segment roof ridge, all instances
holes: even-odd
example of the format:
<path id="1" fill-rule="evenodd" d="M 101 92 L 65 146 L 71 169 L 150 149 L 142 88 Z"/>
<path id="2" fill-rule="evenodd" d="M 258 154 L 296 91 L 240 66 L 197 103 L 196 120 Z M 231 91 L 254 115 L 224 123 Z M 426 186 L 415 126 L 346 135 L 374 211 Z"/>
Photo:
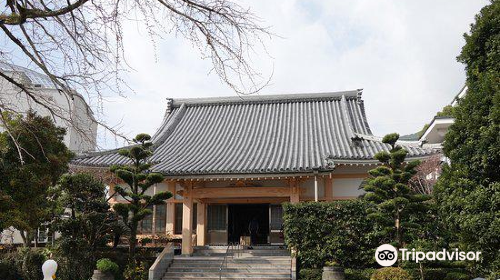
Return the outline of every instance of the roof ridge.
<path id="1" fill-rule="evenodd" d="M 281 94 L 265 95 L 252 95 L 244 96 L 246 95 L 232 96 L 206 97 L 200 98 L 187 98 L 173 99 L 172 106 L 174 107 L 178 107 L 182 104 L 198 106 L 196 105 L 209 105 L 230 104 L 253 103 L 271 103 L 294 102 L 310 100 L 318 100 L 339 99 L 343 96 L 350 98 L 361 99 L 362 88 L 357 90 L 330 92 L 308 93 Z"/>
<path id="2" fill-rule="evenodd" d="M 162 144 L 166 139 L 175 129 L 183 117 L 186 111 L 186 105 L 182 104 L 179 109 L 175 112 L 173 114 L 171 118 L 170 117 L 171 112 L 169 115 L 162 125 L 160 127 L 152 138 L 152 142 L 153 142 L 155 147 L 156 147 Z"/>
<path id="3" fill-rule="evenodd" d="M 348 112 L 347 104 L 345 96 L 342 96 L 341 99 L 340 104 L 342 112 L 341 113 L 341 118 L 344 119 L 344 122 L 347 127 L 348 131 L 347 130 L 348 136 L 351 140 L 355 135 L 355 131 L 356 132 L 352 126 L 351 119 L 351 118 Z"/>

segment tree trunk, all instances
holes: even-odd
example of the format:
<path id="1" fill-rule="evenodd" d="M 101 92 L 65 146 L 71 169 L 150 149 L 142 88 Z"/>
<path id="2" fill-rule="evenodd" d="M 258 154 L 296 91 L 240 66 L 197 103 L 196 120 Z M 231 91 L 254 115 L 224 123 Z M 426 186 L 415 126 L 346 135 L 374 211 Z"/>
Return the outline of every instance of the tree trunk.
<path id="1" fill-rule="evenodd" d="M 399 210 L 397 210 L 396 215 L 395 221 L 396 235 L 396 240 L 398 247 L 398 249 L 401 248 L 402 244 L 401 240 L 400 223 L 400 215 Z"/>
<path id="2" fill-rule="evenodd" d="M 134 221 L 133 221 L 131 225 L 131 229 L 129 241 L 129 261 L 134 265 L 136 265 L 136 256 L 137 236 L 137 231 L 138 223 Z"/>
<path id="3" fill-rule="evenodd" d="M 23 246 L 25 247 L 29 247 L 30 244 L 29 239 L 29 234 L 27 234 L 27 232 L 21 230 L 19 231 L 21 236 L 21 237 L 23 241 Z"/>
<path id="4" fill-rule="evenodd" d="M 420 276 L 421 280 L 425 280 L 424 277 L 424 268 L 422 263 L 419 263 Z"/>

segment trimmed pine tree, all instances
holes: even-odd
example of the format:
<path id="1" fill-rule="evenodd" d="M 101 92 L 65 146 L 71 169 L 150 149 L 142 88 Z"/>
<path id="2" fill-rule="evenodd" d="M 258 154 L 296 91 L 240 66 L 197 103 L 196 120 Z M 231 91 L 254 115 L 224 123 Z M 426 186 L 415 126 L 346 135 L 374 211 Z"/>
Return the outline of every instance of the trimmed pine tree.
<path id="1" fill-rule="evenodd" d="M 130 159 L 132 165 L 122 165 L 112 166 L 109 170 L 113 173 L 125 183 L 128 187 L 116 186 L 114 190 L 125 199 L 128 203 L 117 203 L 112 207 L 130 229 L 129 244 L 129 265 L 135 268 L 136 264 L 137 231 L 140 221 L 153 213 L 148 207 L 161 204 L 173 195 L 169 192 L 160 192 L 151 196 L 145 193 L 154 185 L 163 182 L 164 176 L 160 173 L 150 172 L 151 164 L 147 159 L 153 154 L 151 138 L 148 134 L 138 134 L 133 140 L 135 145 L 129 148 L 120 150 L 119 154 Z"/>
<path id="2" fill-rule="evenodd" d="M 399 134 L 394 133 L 386 135 L 381 142 L 391 145 L 391 150 L 377 153 L 374 157 L 382 164 L 369 172 L 370 176 L 365 182 L 364 189 L 367 192 L 363 198 L 373 203 L 373 207 L 368 210 L 368 217 L 374 220 L 376 223 L 377 234 L 382 237 L 386 237 L 389 242 L 393 243 L 398 249 L 406 244 L 405 233 L 410 229 L 419 228 L 418 224 L 410 222 L 409 216 L 420 212 L 424 213 L 428 207 L 425 201 L 429 200 L 430 196 L 414 193 L 409 186 L 409 181 L 416 172 L 415 168 L 419 165 L 419 161 L 404 162 L 408 152 L 396 143 L 399 138 Z"/>

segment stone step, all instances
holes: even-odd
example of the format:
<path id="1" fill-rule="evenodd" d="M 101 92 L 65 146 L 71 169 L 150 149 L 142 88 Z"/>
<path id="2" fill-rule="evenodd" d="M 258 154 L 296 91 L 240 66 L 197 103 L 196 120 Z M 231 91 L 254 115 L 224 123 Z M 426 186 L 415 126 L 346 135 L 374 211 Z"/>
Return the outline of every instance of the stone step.
<path id="1" fill-rule="evenodd" d="M 286 273 L 264 273 L 260 272 L 250 273 L 232 273 L 223 271 L 221 276 L 233 278 L 235 277 L 248 278 L 265 278 L 269 277 L 274 278 L 282 278 L 286 279 L 290 277 L 290 272 Z M 219 277 L 219 272 L 186 272 L 180 273 L 168 272 L 164 274 L 164 278 L 171 278 L 202 277 Z"/>
<path id="2" fill-rule="evenodd" d="M 289 251 L 275 246 L 269 246 L 250 250 L 245 248 L 226 256 L 226 252 L 227 246 L 205 246 L 196 248 L 193 256 L 175 256 L 173 262 L 161 280 L 217 280 L 222 276 L 221 279 L 234 280 L 244 280 L 248 279 L 253 280 L 290 280 L 291 259 Z M 219 269 L 224 259 L 226 262 L 223 268 L 222 274 Z"/>
<path id="3" fill-rule="evenodd" d="M 258 256 L 290 256 L 290 253 L 287 251 L 261 251 L 249 250 L 245 250 L 243 251 L 239 251 L 231 252 L 226 255 L 243 257 Z M 195 253 L 194 251 L 193 256 L 224 256 L 227 254 L 224 252 L 215 252 L 208 250 L 201 250 L 196 252 Z"/>
<path id="4" fill-rule="evenodd" d="M 224 267 L 224 271 L 234 273 L 250 273 L 255 272 L 258 268 L 258 271 L 263 272 L 272 272 L 285 273 L 289 273 L 291 267 L 274 267 L 270 266 L 266 267 L 260 266 L 254 267 Z M 188 267 L 190 268 L 184 267 L 170 267 L 168 271 L 169 272 L 208 272 L 206 273 L 215 272 L 219 273 L 219 267 Z"/>
<path id="5" fill-rule="evenodd" d="M 288 277 L 269 277 L 255 276 L 257 277 L 249 276 L 224 276 L 220 279 L 233 280 L 241 280 L 254 279 L 273 280 L 277 280 L 290 279 L 290 275 L 286 276 Z M 220 280 L 219 276 L 215 277 L 163 277 L 162 280 Z"/>
<path id="6" fill-rule="evenodd" d="M 288 258 L 273 259 L 253 258 L 228 258 L 225 262 L 232 263 L 242 263 L 240 264 L 249 263 L 278 264 L 283 264 L 288 263 L 292 260 L 289 256 Z M 195 259 L 191 260 L 181 259 L 174 259 L 175 262 L 185 264 L 194 263 L 192 264 L 203 263 L 221 263 L 223 260 L 223 258 L 218 258 L 216 259 Z"/>
<path id="7" fill-rule="evenodd" d="M 251 247 L 255 250 L 287 250 L 287 247 L 283 245 L 284 246 L 276 245 L 255 245 Z M 195 250 L 207 249 L 211 249 L 218 250 L 216 249 L 225 250 L 229 247 L 227 245 L 223 245 L 219 246 L 207 245 L 209 246 L 196 246 L 192 248 Z M 247 246 L 235 245 L 234 246 L 230 248 L 241 248 L 246 249 L 250 247 L 251 246 Z"/>
<path id="8" fill-rule="evenodd" d="M 239 260 L 286 260 L 292 258 L 288 255 L 286 256 L 252 256 L 244 257 L 232 256 L 228 256 L 228 259 Z M 224 259 L 224 256 L 174 256 L 175 260 L 180 260 L 178 261 L 185 260 L 189 261 L 204 260 L 220 260 Z"/>
<path id="9" fill-rule="evenodd" d="M 229 264 L 225 267 L 232 268 L 248 269 L 267 268 L 272 269 L 287 269 L 292 265 L 288 264 L 278 264 L 280 265 L 272 264 Z M 174 263 L 169 267 L 174 268 L 186 268 L 190 269 L 211 268 L 217 268 L 217 270 L 220 266 L 220 263 L 214 264 L 206 264 L 184 265 Z"/>

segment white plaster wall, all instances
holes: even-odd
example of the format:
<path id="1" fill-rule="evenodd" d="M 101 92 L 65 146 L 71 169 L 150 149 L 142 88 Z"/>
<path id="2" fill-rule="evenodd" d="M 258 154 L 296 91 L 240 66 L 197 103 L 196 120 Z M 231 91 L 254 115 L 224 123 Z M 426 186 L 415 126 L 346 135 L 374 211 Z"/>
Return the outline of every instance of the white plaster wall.
<path id="1" fill-rule="evenodd" d="M 315 196 L 314 191 L 315 193 L 314 186 L 314 178 L 310 178 L 300 184 L 301 192 L 300 196 L 301 198 L 314 199 Z M 325 187 L 324 178 L 319 176 L 317 177 L 318 187 L 318 198 L 321 199 L 325 194 Z"/>
<path id="2" fill-rule="evenodd" d="M 360 189 L 359 188 L 364 180 L 365 179 L 359 178 L 334 178 L 333 181 L 333 198 L 343 198 L 356 197 L 364 193 L 364 191 Z"/>

